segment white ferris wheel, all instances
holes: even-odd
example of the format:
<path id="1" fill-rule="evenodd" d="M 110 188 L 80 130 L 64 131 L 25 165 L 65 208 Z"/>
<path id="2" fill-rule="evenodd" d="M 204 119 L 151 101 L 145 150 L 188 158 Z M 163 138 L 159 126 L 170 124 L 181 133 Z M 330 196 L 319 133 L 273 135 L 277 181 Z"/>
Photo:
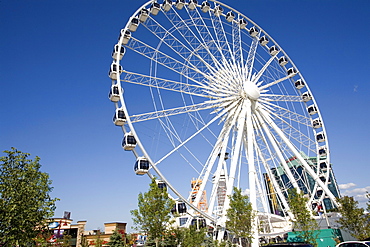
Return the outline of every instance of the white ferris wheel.
<path id="1" fill-rule="evenodd" d="M 198 2 L 194 0 L 165 0 L 160 3 L 153 0 L 145 3 L 130 18 L 121 32 L 112 54 L 113 61 L 109 73 L 112 83 L 109 98 L 116 106 L 113 122 L 123 129 L 123 149 L 133 152 L 136 158 L 134 170 L 138 175 L 156 176 L 162 184 L 166 185 L 171 196 L 177 200 L 175 211 L 184 216 L 182 224 L 189 224 L 190 220 L 196 218 L 206 219 L 208 224 L 218 229 L 224 229 L 229 201 L 228 195 L 232 194 L 234 186 L 248 194 L 254 210 L 258 212 L 255 223 L 264 224 L 263 230 L 255 231 L 254 240 L 263 235 L 276 235 L 287 230 L 291 216 L 287 195 L 289 189 L 294 188 L 304 192 L 309 199 L 308 206 L 327 197 L 336 206 L 335 197 L 328 187 L 330 166 L 328 141 L 324 124 L 317 104 L 305 80 L 293 62 L 279 45 L 264 30 L 242 13 L 216 0 Z"/>

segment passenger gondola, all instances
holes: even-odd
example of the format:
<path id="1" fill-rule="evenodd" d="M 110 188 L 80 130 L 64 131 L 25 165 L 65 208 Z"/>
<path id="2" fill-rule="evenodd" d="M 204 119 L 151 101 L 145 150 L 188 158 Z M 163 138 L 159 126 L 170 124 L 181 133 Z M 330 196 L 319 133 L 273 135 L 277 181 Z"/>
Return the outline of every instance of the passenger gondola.
<path id="1" fill-rule="evenodd" d="M 288 76 L 292 77 L 296 75 L 298 72 L 295 68 L 291 67 L 292 68 L 287 69 L 287 72 Z"/>
<path id="2" fill-rule="evenodd" d="M 318 112 L 317 107 L 313 104 L 307 107 L 308 114 L 309 113 L 311 115 L 313 115 L 317 113 Z"/>
<path id="3" fill-rule="evenodd" d="M 316 193 L 316 198 L 318 199 L 322 196 L 323 192 L 324 191 L 320 188 L 319 188 Z"/>
<path id="4" fill-rule="evenodd" d="M 312 123 L 313 128 L 317 129 L 322 127 L 322 123 L 320 118 L 317 118 L 313 120 Z"/>
<path id="5" fill-rule="evenodd" d="M 322 132 L 320 132 L 316 134 L 316 138 L 317 142 L 324 142 L 326 140 L 325 137 L 324 133 Z"/>
<path id="6" fill-rule="evenodd" d="M 172 1 L 170 0 L 164 0 L 162 4 L 162 7 L 165 12 L 167 12 L 171 9 L 172 3 Z"/>
<path id="7" fill-rule="evenodd" d="M 151 14 L 155 16 L 156 15 L 159 13 L 160 9 L 160 4 L 156 2 L 153 2 L 153 3 L 150 8 L 150 10 Z"/>
<path id="8" fill-rule="evenodd" d="M 118 76 L 119 73 L 120 75 L 123 71 L 123 69 L 121 65 L 117 65 L 116 63 L 112 63 L 110 67 L 109 74 L 108 74 L 111 79 L 113 80 L 117 80 Z"/>
<path id="9" fill-rule="evenodd" d="M 327 150 L 325 146 L 321 146 L 323 147 L 320 147 L 318 151 L 320 156 L 323 157 L 327 156 Z"/>
<path id="10" fill-rule="evenodd" d="M 116 126 L 123 126 L 126 122 L 126 117 L 123 109 L 121 108 L 117 108 L 113 117 L 113 121 Z"/>
<path id="11" fill-rule="evenodd" d="M 197 6 L 198 3 L 197 0 L 189 0 L 188 7 L 190 10 L 194 10 Z"/>
<path id="12" fill-rule="evenodd" d="M 121 34 L 120 34 L 122 38 L 122 45 L 126 45 L 131 37 L 131 33 L 130 31 L 126 29 L 122 29 L 121 32 Z"/>
<path id="13" fill-rule="evenodd" d="M 119 46 L 117 43 L 114 47 L 112 54 L 112 58 L 116 60 L 121 60 L 123 57 L 125 53 L 125 48 L 123 46 Z"/>
<path id="14" fill-rule="evenodd" d="M 167 187 L 166 183 L 160 180 L 156 180 L 157 185 L 159 189 L 161 189 L 165 191 L 167 191 Z"/>
<path id="15" fill-rule="evenodd" d="M 320 169 L 322 170 L 326 170 L 328 167 L 327 161 L 323 161 L 321 162 L 320 163 Z"/>
<path id="16" fill-rule="evenodd" d="M 176 4 L 176 8 L 179 10 L 180 10 L 184 7 L 185 3 L 185 0 L 177 0 L 175 6 Z"/>
<path id="17" fill-rule="evenodd" d="M 299 80 L 295 81 L 295 87 L 298 89 L 302 89 L 305 85 L 302 79 L 297 79 Z"/>
<path id="18" fill-rule="evenodd" d="M 139 157 L 136 162 L 134 168 L 135 173 L 138 175 L 143 175 L 147 173 L 149 169 L 149 161 L 144 157 Z"/>
<path id="19" fill-rule="evenodd" d="M 228 22 L 232 22 L 234 20 L 235 16 L 235 14 L 231 11 L 229 11 L 226 15 L 226 19 Z"/>
<path id="20" fill-rule="evenodd" d="M 312 98 L 312 97 L 309 92 L 304 92 L 302 95 L 302 100 L 303 102 L 307 102 L 313 99 Z"/>
<path id="21" fill-rule="evenodd" d="M 120 93 L 121 91 L 119 86 L 117 85 L 112 85 L 109 93 L 109 99 L 113 102 L 118 102 L 120 98 Z"/>
<path id="22" fill-rule="evenodd" d="M 223 8 L 221 6 L 217 5 L 214 9 L 213 11 L 214 11 L 215 16 L 219 17 L 219 15 L 220 17 L 223 11 Z"/>
<path id="23" fill-rule="evenodd" d="M 288 60 L 285 56 L 281 56 L 283 57 L 280 57 L 278 61 L 280 66 L 286 66 L 284 65 L 288 64 Z"/>
<path id="24" fill-rule="evenodd" d="M 201 8 L 202 12 L 206 13 L 207 12 L 210 10 L 210 3 L 206 1 L 205 1 L 203 2 L 202 3 Z"/>
<path id="25" fill-rule="evenodd" d="M 139 24 L 139 19 L 137 17 L 133 17 L 130 22 L 128 26 L 128 27 L 131 32 L 135 32 L 136 31 Z"/>
<path id="26" fill-rule="evenodd" d="M 252 37 L 256 37 L 258 35 L 259 31 L 256 27 L 251 27 L 249 31 L 249 33 Z"/>
<path id="27" fill-rule="evenodd" d="M 238 22 L 240 29 L 245 29 L 248 23 L 245 19 L 242 18 L 241 20 L 240 18 Z"/>
<path id="28" fill-rule="evenodd" d="M 194 217 L 191 221 L 191 226 L 195 227 L 197 229 L 195 230 L 200 230 L 201 228 L 205 228 L 206 226 L 206 219 L 203 217 L 198 216 Z"/>
<path id="29" fill-rule="evenodd" d="M 262 36 L 259 40 L 260 44 L 263 46 L 265 46 L 269 41 L 267 37 L 266 36 Z"/>
<path id="30" fill-rule="evenodd" d="M 276 56 L 274 55 L 278 54 L 279 51 L 278 48 L 274 45 L 269 48 L 269 52 L 271 56 Z"/>
<path id="31" fill-rule="evenodd" d="M 144 22 L 148 19 L 149 15 L 149 10 L 148 10 L 144 8 L 140 10 L 139 17 L 139 21 L 143 23 Z"/>
<path id="32" fill-rule="evenodd" d="M 176 201 L 174 206 L 171 210 L 171 213 L 174 214 L 185 214 L 187 212 L 187 208 L 185 202 L 180 201 Z"/>
<path id="33" fill-rule="evenodd" d="M 129 151 L 133 150 L 136 147 L 137 143 L 135 137 L 130 133 L 126 133 L 124 136 L 123 140 L 122 141 L 122 146 L 124 150 Z"/>

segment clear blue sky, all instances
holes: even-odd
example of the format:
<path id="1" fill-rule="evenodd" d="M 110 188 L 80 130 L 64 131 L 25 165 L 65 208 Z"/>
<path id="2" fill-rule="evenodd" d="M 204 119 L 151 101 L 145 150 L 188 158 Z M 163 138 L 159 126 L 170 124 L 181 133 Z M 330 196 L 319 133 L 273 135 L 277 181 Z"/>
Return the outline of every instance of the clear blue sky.
<path id="1" fill-rule="evenodd" d="M 104 222 L 120 221 L 132 223 L 129 211 L 136 208 L 138 193 L 147 191 L 149 180 L 146 176 L 138 177 L 133 173 L 132 154 L 123 151 L 120 144 L 123 133 L 111 123 L 114 107 L 107 97 L 111 82 L 107 75 L 111 60 L 111 52 L 121 29 L 135 10 L 146 2 L 141 0 L 130 1 L 44 0 L 6 0 L 0 2 L 0 51 L 0 150 L 8 150 L 12 147 L 41 157 L 42 171 L 49 173 L 54 185 L 53 196 L 61 199 L 57 204 L 56 216 L 61 217 L 64 211 L 71 211 L 73 220 L 87 220 L 87 230 L 102 227 Z M 370 132 L 368 127 L 370 119 L 370 0 L 347 1 L 321 0 L 302 1 L 284 0 L 279 1 L 255 0 L 225 0 L 223 2 L 245 14 L 270 34 L 287 53 L 297 66 L 309 85 L 319 106 L 326 125 L 335 175 L 344 195 L 352 195 L 363 204 L 365 191 L 370 191 L 369 173 L 370 161 Z"/>

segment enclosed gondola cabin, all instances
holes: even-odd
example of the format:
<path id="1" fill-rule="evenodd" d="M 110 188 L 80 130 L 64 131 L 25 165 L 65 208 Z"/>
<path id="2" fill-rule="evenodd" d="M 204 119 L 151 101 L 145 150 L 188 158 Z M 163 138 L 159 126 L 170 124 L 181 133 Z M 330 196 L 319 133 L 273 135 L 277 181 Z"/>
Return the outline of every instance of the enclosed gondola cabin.
<path id="1" fill-rule="evenodd" d="M 119 101 L 120 97 L 120 91 L 121 91 L 119 86 L 117 85 L 112 85 L 109 93 L 109 98 L 112 102 L 116 102 L 115 103 Z"/>
<path id="2" fill-rule="evenodd" d="M 313 128 L 317 129 L 322 127 L 322 124 L 321 119 L 317 118 L 313 120 L 312 123 Z"/>
<path id="3" fill-rule="evenodd" d="M 207 12 L 210 10 L 210 3 L 206 1 L 205 1 L 203 2 L 202 3 L 201 8 L 202 12 L 206 13 Z"/>
<path id="4" fill-rule="evenodd" d="M 298 72 L 295 68 L 291 67 L 292 68 L 287 69 L 287 72 L 288 76 L 292 77 L 296 75 Z"/>
<path id="5" fill-rule="evenodd" d="M 197 6 L 198 3 L 197 0 L 189 0 L 188 7 L 190 10 L 194 10 Z"/>
<path id="6" fill-rule="evenodd" d="M 317 108 L 314 104 L 312 105 L 311 105 L 307 107 L 307 112 L 308 110 L 309 115 L 313 115 L 317 113 L 318 112 Z"/>
<path id="7" fill-rule="evenodd" d="M 219 15 L 220 17 L 223 11 L 223 8 L 221 6 L 217 5 L 214 9 L 214 12 L 215 16 L 219 17 Z"/>
<path id="8" fill-rule="evenodd" d="M 153 2 L 153 3 L 150 8 L 150 10 L 151 14 L 155 16 L 156 15 L 159 13 L 160 9 L 160 4 L 156 2 Z"/>
<path id="9" fill-rule="evenodd" d="M 319 177 L 321 181 L 325 183 L 326 182 L 326 178 L 325 175 L 323 175 Z"/>
<path id="10" fill-rule="evenodd" d="M 135 32 L 136 31 L 139 24 L 139 19 L 137 17 L 133 17 L 135 18 L 132 18 L 128 26 L 128 27 L 131 32 Z"/>
<path id="11" fill-rule="evenodd" d="M 231 11 L 229 11 L 226 15 L 226 19 L 228 22 L 232 22 L 234 20 L 235 16 L 235 14 Z"/>
<path id="12" fill-rule="evenodd" d="M 297 79 L 299 80 L 295 81 L 295 87 L 300 90 L 301 89 L 305 86 L 305 85 L 302 79 Z"/>
<path id="13" fill-rule="evenodd" d="M 122 141 L 122 146 L 124 150 L 129 151 L 133 150 L 136 147 L 137 143 L 135 137 L 130 133 L 126 133 L 124 136 L 123 140 Z"/>
<path id="14" fill-rule="evenodd" d="M 322 157 L 326 157 L 327 155 L 327 150 L 325 146 L 321 146 L 323 147 L 320 147 L 318 151 L 320 156 Z"/>
<path id="15" fill-rule="evenodd" d="M 327 161 L 323 161 L 321 162 L 320 163 L 320 169 L 322 170 L 326 170 L 328 167 Z"/>
<path id="16" fill-rule="evenodd" d="M 149 16 L 149 10 L 148 10 L 144 8 L 140 10 L 139 17 L 139 21 L 143 23 L 144 22 L 146 21 Z"/>
<path id="17" fill-rule="evenodd" d="M 239 19 L 238 23 L 240 28 L 241 29 L 245 29 L 248 23 L 245 19 Z"/>
<path id="18" fill-rule="evenodd" d="M 323 132 L 318 133 L 316 134 L 316 138 L 317 142 L 324 142 L 326 140 L 325 136 Z"/>
<path id="19" fill-rule="evenodd" d="M 263 46 L 265 46 L 269 41 L 267 37 L 266 36 L 262 36 L 259 40 L 260 44 Z"/>
<path id="20" fill-rule="evenodd" d="M 304 92 L 302 95 L 302 100 L 303 102 L 307 102 L 311 100 L 312 100 L 312 98 L 309 92 Z"/>
<path id="21" fill-rule="evenodd" d="M 117 126 L 123 126 L 126 122 L 126 117 L 123 109 L 119 108 L 117 108 L 113 117 L 113 123 Z"/>
<path id="22" fill-rule="evenodd" d="M 259 31 L 256 27 L 251 27 L 249 31 L 249 33 L 252 37 L 256 37 L 258 35 Z"/>
<path id="23" fill-rule="evenodd" d="M 202 217 L 198 217 L 200 216 L 193 218 L 191 221 L 191 226 L 195 227 L 198 230 L 202 228 L 206 227 L 206 219 Z"/>
<path id="24" fill-rule="evenodd" d="M 158 188 L 164 191 L 167 191 L 167 187 L 166 183 L 160 180 L 156 180 L 156 181 Z"/>
<path id="25" fill-rule="evenodd" d="M 280 66 L 284 66 L 288 63 L 288 59 L 284 56 L 280 57 L 278 61 Z"/>
<path id="26" fill-rule="evenodd" d="M 319 188 L 316 193 L 316 198 L 318 199 L 322 196 L 323 192 L 324 191 L 320 188 Z"/>
<path id="27" fill-rule="evenodd" d="M 122 44 L 125 45 L 126 45 L 131 37 L 131 33 L 130 31 L 126 29 L 122 29 L 121 32 L 120 36 L 121 34 L 120 40 L 122 37 Z"/>
<path id="28" fill-rule="evenodd" d="M 177 0 L 175 4 L 176 8 L 179 10 L 180 10 L 184 7 L 185 3 L 185 0 Z"/>
<path id="29" fill-rule="evenodd" d="M 188 211 L 187 210 L 185 202 L 180 201 L 176 201 L 174 206 L 171 210 L 171 212 L 173 215 L 178 214 L 184 214 Z"/>
<path id="30" fill-rule="evenodd" d="M 136 162 L 134 168 L 135 173 L 138 175 L 143 175 L 147 173 L 149 169 L 149 161 L 144 157 L 139 157 Z"/>
<path id="31" fill-rule="evenodd" d="M 116 63 L 112 63 L 110 67 L 110 69 L 108 75 L 112 80 L 117 80 L 118 76 L 119 73 L 120 75 L 123 71 L 123 69 L 121 65 L 117 65 Z"/>
<path id="32" fill-rule="evenodd" d="M 274 55 L 278 54 L 279 51 L 277 47 L 274 45 L 273 47 L 272 45 L 269 49 L 269 52 L 271 56 L 276 56 Z"/>
<path id="33" fill-rule="evenodd" d="M 164 0 L 163 4 L 162 2 L 162 7 L 165 12 L 167 12 L 171 9 L 172 3 L 172 1 L 170 0 Z"/>
<path id="34" fill-rule="evenodd" d="M 121 60 L 123 57 L 125 53 L 125 48 L 123 46 L 119 46 L 117 43 L 114 47 L 112 54 L 112 58 L 116 60 Z"/>

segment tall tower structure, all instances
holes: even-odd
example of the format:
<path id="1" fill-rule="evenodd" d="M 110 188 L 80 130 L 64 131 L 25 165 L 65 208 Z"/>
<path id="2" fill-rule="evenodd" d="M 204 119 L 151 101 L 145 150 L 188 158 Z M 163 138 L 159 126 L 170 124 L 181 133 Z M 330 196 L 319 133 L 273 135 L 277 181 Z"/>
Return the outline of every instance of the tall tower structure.
<path id="1" fill-rule="evenodd" d="M 198 179 L 192 179 L 191 184 L 192 191 L 191 192 L 191 202 L 194 202 L 196 197 L 199 192 L 200 187 L 202 183 L 202 180 Z M 206 212 L 208 209 L 207 199 L 206 195 L 206 191 L 204 190 L 202 193 L 201 197 L 197 206 L 197 208 L 204 212 Z"/>

